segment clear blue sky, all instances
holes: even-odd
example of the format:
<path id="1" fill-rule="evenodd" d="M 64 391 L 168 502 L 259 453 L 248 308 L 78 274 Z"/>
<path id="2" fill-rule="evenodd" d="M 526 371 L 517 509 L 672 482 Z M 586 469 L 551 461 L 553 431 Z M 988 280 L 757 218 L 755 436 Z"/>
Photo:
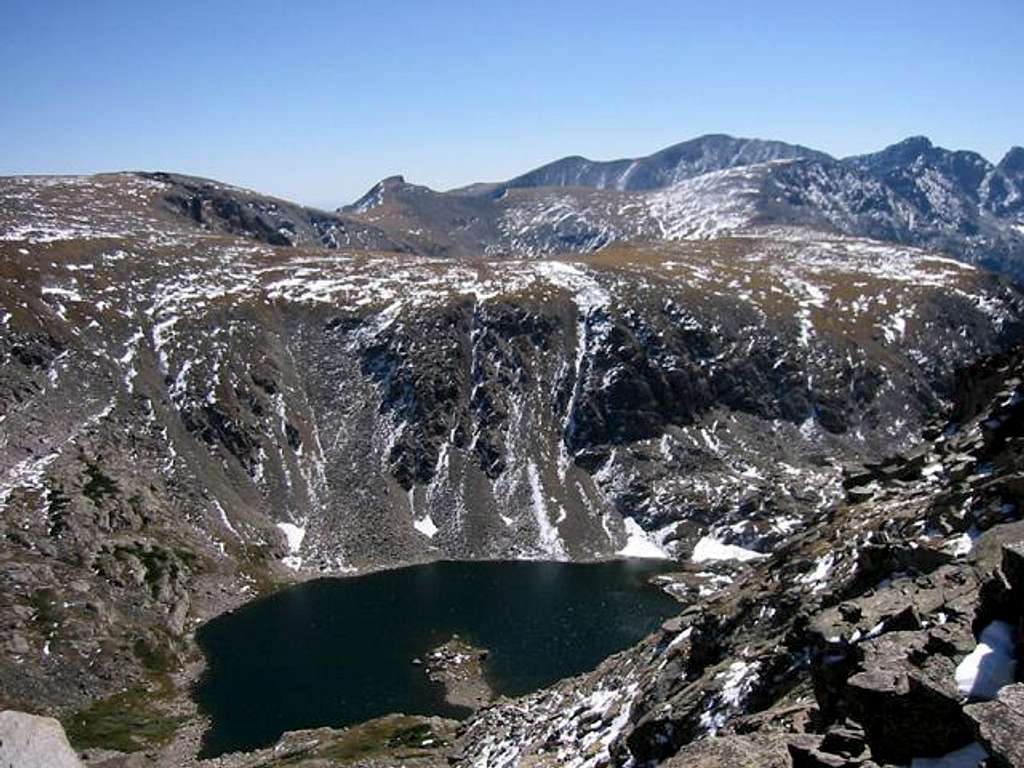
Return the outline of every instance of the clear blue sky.
<path id="1" fill-rule="evenodd" d="M 925 134 L 946 147 L 975 149 L 995 161 L 1013 144 L 1024 144 L 1024 0 L 897 2 L 687 2 L 518 0 L 502 2 L 264 0 L 151 2 L 147 0 L 3 0 L 0 66 L 0 172 L 85 172 L 122 169 L 167 169 L 210 176 L 311 204 L 331 207 L 352 200 L 380 178 L 395 173 L 437 188 L 505 178 L 569 153 L 602 159 L 643 154 L 708 131 L 783 139 L 843 155 L 876 149 L 912 134 Z"/>

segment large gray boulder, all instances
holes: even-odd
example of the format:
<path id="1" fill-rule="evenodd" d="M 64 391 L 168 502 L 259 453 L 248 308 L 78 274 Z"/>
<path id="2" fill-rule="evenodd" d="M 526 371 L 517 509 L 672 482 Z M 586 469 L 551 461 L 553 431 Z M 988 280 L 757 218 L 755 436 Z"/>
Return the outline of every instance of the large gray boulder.
<path id="1" fill-rule="evenodd" d="M 974 725 L 979 741 L 990 753 L 992 764 L 1000 768 L 1013 768 L 1024 764 L 1024 684 L 1012 684 L 1001 689 L 995 701 L 968 705 L 964 710 Z"/>
<path id="2" fill-rule="evenodd" d="M 861 670 L 846 680 L 845 695 L 852 717 L 863 727 L 874 760 L 904 764 L 916 757 L 938 757 L 964 746 L 974 740 L 970 724 L 961 709 L 959 695 L 954 682 L 955 664 L 951 658 L 931 652 L 931 635 L 925 631 L 889 632 L 860 645 L 864 656 Z"/>
<path id="3" fill-rule="evenodd" d="M 5 768 L 82 768 L 82 764 L 69 743 L 62 726 L 56 719 L 32 715 L 10 710 L 0 711 L 0 767 Z"/>
<path id="4" fill-rule="evenodd" d="M 788 768 L 792 765 L 785 740 L 777 737 L 764 737 L 757 734 L 743 736 L 714 737 L 696 741 L 686 746 L 662 765 L 666 768 Z"/>

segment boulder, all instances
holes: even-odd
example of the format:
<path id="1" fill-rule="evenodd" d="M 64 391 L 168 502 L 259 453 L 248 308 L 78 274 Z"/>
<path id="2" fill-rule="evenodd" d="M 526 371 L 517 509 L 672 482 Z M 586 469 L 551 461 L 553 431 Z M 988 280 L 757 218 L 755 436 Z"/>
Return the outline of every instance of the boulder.
<path id="1" fill-rule="evenodd" d="M 712 737 L 694 742 L 682 748 L 675 756 L 661 764 L 663 768 L 788 768 L 792 765 L 787 749 L 786 743 L 780 739 L 756 735 L 742 736 Z"/>
<path id="2" fill-rule="evenodd" d="M 957 690 L 954 684 L 954 662 L 946 656 L 928 654 L 929 636 L 927 632 L 891 632 L 864 644 L 863 671 L 853 675 L 846 682 L 845 694 L 851 715 L 863 728 L 874 759 L 902 764 L 916 757 L 941 756 L 972 741 L 973 733 L 961 709 Z"/>
<path id="3" fill-rule="evenodd" d="M 1001 569 L 1011 591 L 1018 595 L 1024 595 L 1024 542 L 1018 542 L 1003 545 Z"/>
<path id="4" fill-rule="evenodd" d="M 63 727 L 56 719 L 37 716 L 10 710 L 0 712 L 0 766 L 19 768 L 82 768 L 82 764 L 67 740 Z"/>
<path id="5" fill-rule="evenodd" d="M 1010 768 L 1024 765 L 1024 684 L 1017 683 L 1003 688 L 994 701 L 966 705 L 964 710 L 974 727 L 978 740 L 986 749 L 990 756 L 990 761 L 995 768 Z"/>
<path id="6" fill-rule="evenodd" d="M 861 729 L 849 726 L 834 726 L 825 733 L 820 746 L 821 751 L 835 755 L 852 758 L 859 758 L 865 753 L 867 746 L 865 739 L 865 735 Z"/>
<path id="7" fill-rule="evenodd" d="M 848 490 L 860 486 L 866 485 L 873 481 L 877 476 L 876 472 L 861 466 L 848 466 L 843 467 L 843 488 Z"/>

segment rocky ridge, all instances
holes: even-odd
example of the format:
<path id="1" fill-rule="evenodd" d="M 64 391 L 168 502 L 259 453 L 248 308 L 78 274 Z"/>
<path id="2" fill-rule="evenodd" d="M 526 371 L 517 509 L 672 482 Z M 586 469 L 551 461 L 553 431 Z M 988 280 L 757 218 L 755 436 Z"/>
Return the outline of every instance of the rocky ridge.
<path id="1" fill-rule="evenodd" d="M 939 249 L 955 257 L 1020 277 L 1024 252 L 1024 185 L 1019 148 L 1014 148 L 995 166 L 974 152 L 945 150 L 923 137 L 913 137 L 873 154 L 837 159 L 809 148 L 777 142 L 709 135 L 678 144 L 644 158 L 597 162 L 578 157 L 565 158 L 503 183 L 477 185 L 444 193 L 405 183 L 401 177 L 386 179 L 344 212 L 383 230 L 410 233 L 436 254 L 547 254 L 569 251 L 594 252 L 614 242 L 655 242 L 754 233 L 780 228 L 809 228 Z"/>

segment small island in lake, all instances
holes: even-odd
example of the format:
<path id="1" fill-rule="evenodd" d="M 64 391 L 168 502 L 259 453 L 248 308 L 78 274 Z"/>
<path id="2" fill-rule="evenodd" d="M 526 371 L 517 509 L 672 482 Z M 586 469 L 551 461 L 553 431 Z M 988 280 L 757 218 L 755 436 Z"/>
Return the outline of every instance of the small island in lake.
<path id="1" fill-rule="evenodd" d="M 424 669 L 429 678 L 444 685 L 445 689 L 445 699 L 450 705 L 468 708 L 475 711 L 494 699 L 494 693 L 483 675 L 483 661 L 488 657 L 488 651 L 476 647 L 456 634 L 426 655 Z"/>

